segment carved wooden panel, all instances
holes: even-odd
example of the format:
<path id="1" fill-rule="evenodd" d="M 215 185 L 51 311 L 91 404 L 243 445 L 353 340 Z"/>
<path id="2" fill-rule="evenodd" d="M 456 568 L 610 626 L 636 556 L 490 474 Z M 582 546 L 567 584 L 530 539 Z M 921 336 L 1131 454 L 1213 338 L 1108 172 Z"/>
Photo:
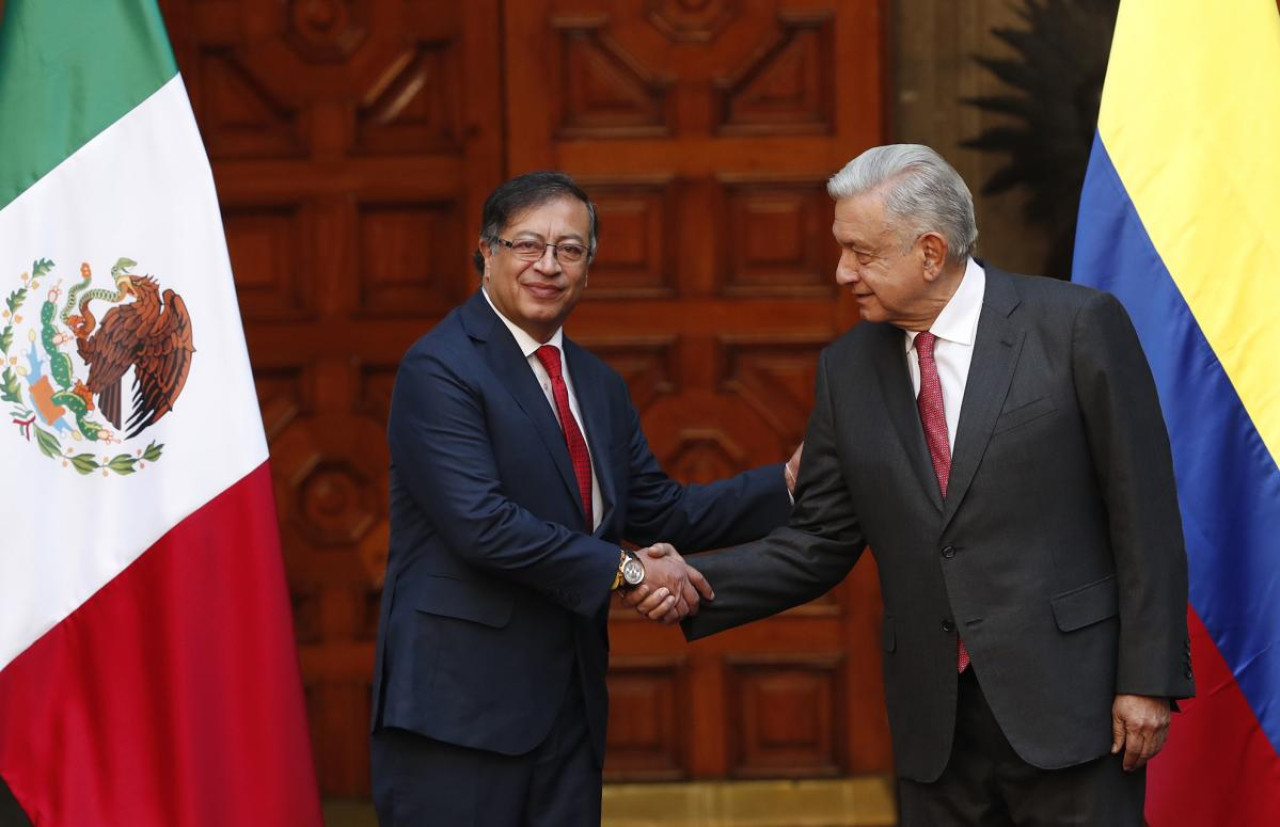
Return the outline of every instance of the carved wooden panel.
<path id="1" fill-rule="evenodd" d="M 417 44 L 401 53 L 364 92 L 357 111 L 355 151 L 362 154 L 383 155 L 422 152 L 456 152 L 463 147 L 463 114 L 461 109 L 460 58 L 458 44 L 447 41 L 429 41 Z"/>
<path id="2" fill-rule="evenodd" d="M 328 2 L 316 2 L 312 0 L 288 0 L 283 4 L 287 7 L 288 23 L 285 33 L 286 42 L 306 61 L 314 63 L 341 61 L 349 57 L 368 36 L 369 9 L 367 5 L 350 0 L 339 0 Z"/>
<path id="3" fill-rule="evenodd" d="M 455 203 L 446 202 L 422 203 L 383 203 L 361 204 L 357 209 L 359 264 L 356 273 L 360 281 L 358 306 L 363 313 L 375 316 L 441 316 L 468 294 L 473 284 L 451 254 L 457 246 L 457 240 L 465 231 Z"/>
<path id="4" fill-rule="evenodd" d="M 712 40 L 740 14 L 742 4 L 733 0 L 708 1 L 691 3 L 686 0 L 652 0 L 648 5 L 647 20 L 674 42 L 687 42 L 704 43 Z"/>
<path id="5" fill-rule="evenodd" d="M 312 645 L 321 643 L 324 637 L 323 630 L 321 596 L 319 587 L 314 583 L 297 583 L 291 585 L 291 605 L 293 613 L 295 634 L 299 645 Z"/>
<path id="6" fill-rule="evenodd" d="M 318 762 L 317 771 L 321 790 L 349 790 L 367 787 L 370 770 L 368 749 L 352 749 L 350 745 L 368 739 L 368 724 L 371 712 L 371 683 L 366 679 L 343 680 L 330 676 L 322 677 L 304 677 L 304 687 L 313 751 L 325 759 Z"/>
<path id="7" fill-rule="evenodd" d="M 309 263 L 313 250 L 309 237 L 307 212 L 299 203 L 235 205 L 223 198 L 224 227 L 243 318 L 248 321 L 270 321 L 303 319 L 311 315 L 313 308 L 312 272 Z"/>
<path id="8" fill-rule="evenodd" d="M 383 429 L 369 419 L 327 414 L 317 414 L 286 427 L 272 445 L 273 469 L 276 473 L 277 500 L 286 537 L 295 537 L 313 549 L 347 548 L 360 541 L 386 510 L 386 495 L 380 482 L 385 476 L 387 453 Z"/>
<path id="9" fill-rule="evenodd" d="M 882 5 L 879 1 L 793 0 L 507 0 L 505 7 L 505 65 L 547 69 L 508 73 L 506 158 L 511 173 L 546 167 L 567 169 L 599 200 L 602 232 L 584 299 L 567 326 L 570 334 L 621 369 L 638 400 L 648 441 L 666 471 L 682 481 L 707 482 L 788 456 L 802 437 L 811 405 L 817 352 L 856 320 L 856 308 L 832 280 L 838 251 L 831 237 L 832 210 L 824 181 L 862 148 L 882 142 Z M 616 611 L 612 618 L 614 703 L 647 708 L 674 693 L 677 715 L 692 715 L 682 746 L 692 777 L 824 775 L 851 769 L 890 770 L 888 735 L 874 723 L 883 716 L 877 674 L 865 682 L 849 663 L 871 663 L 879 601 L 862 574 L 818 600 L 773 619 L 688 648 L 679 638 Z M 627 744 L 610 741 L 610 777 L 649 778 L 673 748 L 652 733 L 624 731 Z M 622 669 L 632 658 L 683 657 L 691 679 L 682 683 Z M 635 348 L 641 339 L 664 341 L 662 357 Z M 805 662 L 780 661 L 799 651 L 807 653 Z"/>
<path id="10" fill-rule="evenodd" d="M 717 82 L 717 99 L 720 131 L 725 134 L 783 134 L 828 133 L 834 130 L 835 85 L 834 34 L 834 12 L 828 9 L 801 13 L 785 12 L 780 16 L 780 30 L 772 40 L 764 45 L 735 76 Z"/>
<path id="11" fill-rule="evenodd" d="M 721 290 L 728 296 L 790 297 L 809 296 L 834 299 L 836 292 L 832 275 L 837 261 L 836 248 L 829 240 L 831 225 L 831 202 L 825 187 L 825 179 L 804 182 L 752 181 L 724 181 L 722 197 L 724 204 L 720 214 L 724 223 L 717 234 L 722 243 L 719 257 Z"/>
<path id="12" fill-rule="evenodd" d="M 841 754 L 843 734 L 842 708 L 845 702 L 839 667 L 840 657 L 807 657 L 793 656 L 763 657 L 736 656 L 731 658 L 730 698 L 731 734 L 731 773 L 738 777 L 806 777 L 836 775 L 842 770 Z"/>
<path id="13" fill-rule="evenodd" d="M 274 368 L 259 366 L 254 372 L 259 407 L 261 412 L 268 441 L 273 440 L 287 426 L 308 409 L 302 382 L 303 369 L 297 365 Z"/>
<path id="14" fill-rule="evenodd" d="M 387 544 L 386 413 L 395 366 L 408 345 L 475 288 L 470 262 L 482 199 L 504 176 L 499 0 L 452 3 L 421 0 L 161 0 L 174 47 L 213 166 L 271 454 L 271 462 L 317 767 L 324 795 L 368 795 L 368 697 Z"/>
<path id="15" fill-rule="evenodd" d="M 356 406 L 357 410 L 367 413 L 375 422 L 384 423 L 388 420 L 391 399 L 399 358 L 395 360 L 366 362 L 358 366 L 360 384 Z"/>
<path id="16" fill-rule="evenodd" d="M 305 138 L 298 108 L 277 93 L 239 57 L 229 50 L 211 48 L 199 56 L 193 71 L 183 73 L 194 103 L 198 103 L 202 134 L 212 158 L 263 157 L 302 157 L 305 153 Z"/>
<path id="17" fill-rule="evenodd" d="M 558 34 L 560 59 L 555 65 L 558 71 L 554 77 L 558 85 L 558 134 L 565 138 L 591 136 L 634 137 L 664 135 L 670 132 L 670 112 L 667 94 L 668 81 L 635 59 L 606 34 L 601 33 L 602 19 L 580 20 L 571 18 L 553 21 Z"/>
<path id="18" fill-rule="evenodd" d="M 799 337 L 791 342 L 747 336 L 724 336 L 719 338 L 718 371 L 719 388 L 723 391 L 738 395 L 790 441 L 798 443 L 804 438 L 804 427 L 812 406 L 819 353 L 828 341 L 813 336 Z"/>
<path id="19" fill-rule="evenodd" d="M 853 304 L 830 286 L 834 251 L 823 181 L 855 152 L 882 139 L 882 0 L 468 0 L 161 0 L 179 63 L 213 162 L 267 434 L 319 778 L 326 796 L 368 795 L 368 691 L 388 537 L 385 424 L 396 365 L 407 347 L 478 286 L 470 264 L 483 198 L 507 176 L 537 168 L 563 168 L 582 182 L 600 206 L 601 247 L 568 333 L 614 366 L 627 379 L 654 452 L 673 477 L 703 482 L 788 456 L 805 428 L 816 352 L 857 318 Z M 873 576 L 861 571 L 829 596 L 778 618 L 688 647 L 675 631 L 619 618 L 615 624 L 609 777 L 646 779 L 888 770 L 889 756 L 877 675 L 862 676 L 861 664 L 877 663 L 874 642 L 879 605 Z M 831 722 L 825 737 L 798 708 Z"/>
<path id="20" fill-rule="evenodd" d="M 768 461 L 781 461 L 789 455 L 788 444 L 770 427 L 769 423 L 732 395 L 707 390 L 686 388 L 683 392 L 662 397 L 653 403 L 644 414 L 643 423 L 651 447 L 671 476 L 690 482 L 707 483 L 748 469 Z"/>
<path id="21" fill-rule="evenodd" d="M 689 770 L 684 746 L 688 725 L 683 716 L 680 699 L 686 691 L 682 656 L 669 657 L 618 657 L 611 661 L 609 679 L 610 709 L 606 774 L 610 778 L 673 780 L 688 776 Z"/>
<path id="22" fill-rule="evenodd" d="M 649 182 L 616 182 L 585 180 L 580 182 L 596 204 L 599 225 L 608 242 L 601 245 L 589 273 L 590 292 L 585 295 L 591 300 L 606 298 L 673 298 L 676 293 L 676 272 L 678 253 L 676 246 L 679 188 L 674 182 L 661 180 Z"/>
<path id="23" fill-rule="evenodd" d="M 669 395 L 677 390 L 679 366 L 674 338 L 669 336 L 649 336 L 640 335 L 633 337 L 620 337 L 580 338 L 578 342 L 606 362 L 627 381 L 633 403 L 639 411 L 644 412 L 661 396 Z"/>

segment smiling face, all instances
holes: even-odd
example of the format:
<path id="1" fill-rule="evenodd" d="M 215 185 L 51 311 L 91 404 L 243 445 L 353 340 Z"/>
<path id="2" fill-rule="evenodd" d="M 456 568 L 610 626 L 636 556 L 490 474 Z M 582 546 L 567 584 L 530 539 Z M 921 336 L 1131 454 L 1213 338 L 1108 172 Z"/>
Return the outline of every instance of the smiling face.
<path id="1" fill-rule="evenodd" d="M 926 233 L 916 238 L 906 237 L 892 225 L 880 192 L 873 191 L 837 200 L 832 232 L 842 251 L 836 272 L 837 283 L 850 289 L 856 299 L 861 317 L 871 322 L 886 322 L 907 330 L 923 331 L 928 329 L 954 291 L 954 284 L 948 285 L 940 279 L 946 244 L 937 233 Z"/>
<path id="2" fill-rule="evenodd" d="M 491 301 L 503 315 L 539 342 L 544 343 L 562 326 L 579 300 L 587 279 L 588 260 L 584 259 L 575 264 L 563 264 L 557 260 L 551 248 L 546 248 L 538 260 L 526 260 L 518 257 L 505 245 L 482 238 L 479 247 L 484 260 L 484 283 Z M 590 217 L 585 203 L 574 198 L 564 197 L 531 207 L 515 215 L 500 232 L 500 238 L 509 241 L 528 239 L 554 244 L 570 242 L 589 247 L 590 233 Z"/>

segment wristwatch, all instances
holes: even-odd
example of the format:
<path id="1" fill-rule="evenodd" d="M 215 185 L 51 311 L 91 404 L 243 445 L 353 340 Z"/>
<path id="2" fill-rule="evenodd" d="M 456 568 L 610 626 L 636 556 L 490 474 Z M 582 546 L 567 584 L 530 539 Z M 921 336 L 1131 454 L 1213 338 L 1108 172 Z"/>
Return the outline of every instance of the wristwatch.
<path id="1" fill-rule="evenodd" d="M 625 589 L 633 588 L 643 583 L 645 578 L 645 567 L 637 555 L 629 551 L 624 551 L 624 555 L 620 563 L 619 572 L 621 576 L 620 588 Z"/>

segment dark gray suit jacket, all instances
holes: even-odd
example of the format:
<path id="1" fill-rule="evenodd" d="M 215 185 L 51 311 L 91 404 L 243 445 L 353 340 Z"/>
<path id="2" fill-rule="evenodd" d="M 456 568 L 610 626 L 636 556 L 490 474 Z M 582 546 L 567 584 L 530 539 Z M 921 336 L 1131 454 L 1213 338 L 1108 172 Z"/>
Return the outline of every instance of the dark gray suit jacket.
<path id="1" fill-rule="evenodd" d="M 1012 745 L 1025 760 L 1044 769 L 1080 764 L 1108 752 L 1111 742 L 1111 705 L 1117 692 L 1179 698 L 1193 694 L 1186 620 L 1187 570 L 1168 441 L 1150 371 L 1126 313 L 1114 296 L 1076 285 L 1012 275 L 990 268 L 956 439 L 946 501 L 941 498 L 916 410 L 901 330 L 887 324 L 861 323 L 823 352 L 791 523 L 763 540 L 695 561 L 716 589 L 717 599 L 684 625 L 691 640 L 812 600 L 840 582 L 868 544 L 877 561 L 884 604 L 883 642 L 886 695 L 898 775 L 925 782 L 937 779 L 950 757 L 956 702 L 956 634 L 962 635 L 991 708 Z"/>

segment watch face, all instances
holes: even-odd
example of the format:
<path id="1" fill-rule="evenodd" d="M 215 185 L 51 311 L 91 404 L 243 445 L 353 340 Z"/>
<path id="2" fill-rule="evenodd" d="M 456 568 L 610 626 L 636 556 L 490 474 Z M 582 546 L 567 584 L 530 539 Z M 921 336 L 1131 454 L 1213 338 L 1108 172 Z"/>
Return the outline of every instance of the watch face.
<path id="1" fill-rule="evenodd" d="M 633 586 L 638 585 L 643 582 L 645 571 L 642 563 L 637 559 L 633 557 L 628 557 L 623 566 L 623 577 L 625 582 L 629 585 Z"/>

